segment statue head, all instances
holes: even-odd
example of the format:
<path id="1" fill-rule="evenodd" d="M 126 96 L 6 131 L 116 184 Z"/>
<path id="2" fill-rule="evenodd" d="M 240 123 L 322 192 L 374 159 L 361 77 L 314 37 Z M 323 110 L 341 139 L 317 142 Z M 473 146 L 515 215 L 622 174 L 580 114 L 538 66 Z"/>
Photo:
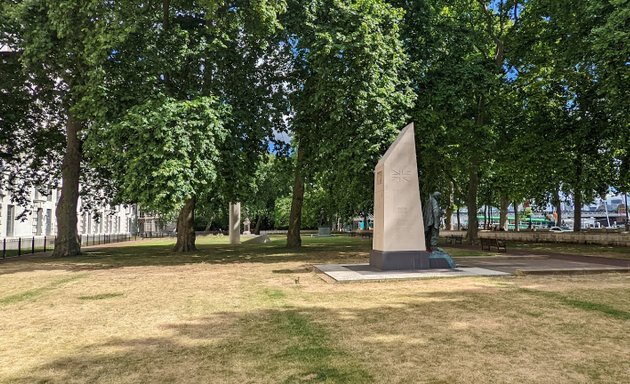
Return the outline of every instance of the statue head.
<path id="1" fill-rule="evenodd" d="M 441 197 L 441 193 L 437 191 L 435 191 L 432 195 L 435 199 L 439 201 Z"/>

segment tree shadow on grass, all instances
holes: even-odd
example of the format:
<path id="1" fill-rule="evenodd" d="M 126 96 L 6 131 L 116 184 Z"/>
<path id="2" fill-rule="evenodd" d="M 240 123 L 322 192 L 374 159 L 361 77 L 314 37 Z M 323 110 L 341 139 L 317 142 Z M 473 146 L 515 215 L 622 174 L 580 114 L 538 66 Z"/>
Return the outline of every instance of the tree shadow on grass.
<path id="1" fill-rule="evenodd" d="M 35 368 L 27 375 L 9 378 L 12 383 L 200 383 L 228 382 L 233 383 L 290 383 L 301 382 L 364 383 L 372 382 L 370 376 L 360 362 L 347 352 L 339 349 L 323 327 L 313 322 L 308 315 L 293 308 L 280 310 L 266 310 L 244 313 L 223 313 L 176 324 L 166 324 L 160 327 L 167 336 L 129 339 L 114 338 L 104 343 L 86 346 L 69 356 L 58 359 Z"/>
<path id="2" fill-rule="evenodd" d="M 372 242 L 349 238 L 330 241 L 318 239 L 306 240 L 301 249 L 287 249 L 285 241 L 276 240 L 266 244 L 242 244 L 238 245 L 218 244 L 200 244 L 197 251 L 183 254 L 173 253 L 171 244 L 157 245 L 122 245 L 118 247 L 94 248 L 87 249 L 83 255 L 70 258 L 54 258 L 46 257 L 15 260 L 9 263 L 1 264 L 0 275 L 37 270 L 53 270 L 84 271 L 128 267 L 151 266 L 173 266 L 203 263 L 208 264 L 271 263 L 296 262 L 319 263 L 365 262 L 369 256 Z"/>
<path id="3" fill-rule="evenodd" d="M 368 306 L 350 304 L 334 308 L 287 305 L 281 308 L 241 312 L 225 312 L 175 323 L 161 324 L 159 328 L 163 335 L 146 338 L 114 338 L 73 351 L 71 355 L 42 364 L 25 375 L 10 378 L 11 383 L 138 383 L 211 383 L 309 383 L 318 382 L 343 383 L 400 382 L 534 382 L 542 377 L 531 371 L 506 369 L 506 361 L 537 365 L 537 372 L 567 381 L 578 367 L 587 367 L 593 382 L 629 378 L 623 370 L 624 351 L 610 351 L 587 347 L 594 355 L 585 360 L 571 350 L 581 348 L 581 342 L 599 343 L 590 323 L 577 319 L 566 319 L 560 324 L 547 300 L 533 302 L 530 295 L 516 290 L 502 291 L 490 290 L 486 292 L 434 292 L 404 295 L 390 305 Z M 585 341 L 564 329 L 578 327 L 577 334 L 584 335 Z M 534 316 L 528 313 L 535 310 L 548 313 Z M 562 362 L 563 370 L 558 372 L 558 362 Z M 598 364 L 605 359 L 606 365 Z"/>

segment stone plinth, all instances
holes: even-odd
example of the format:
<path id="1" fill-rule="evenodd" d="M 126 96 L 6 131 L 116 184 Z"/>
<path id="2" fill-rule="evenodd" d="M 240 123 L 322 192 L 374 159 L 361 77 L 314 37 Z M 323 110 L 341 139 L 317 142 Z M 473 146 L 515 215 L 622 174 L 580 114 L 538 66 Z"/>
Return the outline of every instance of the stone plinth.
<path id="1" fill-rule="evenodd" d="M 234 203 L 229 203 L 229 234 L 230 244 L 240 244 L 240 223 L 241 219 L 240 214 L 240 202 Z"/>
<path id="2" fill-rule="evenodd" d="M 251 235 L 251 230 L 250 225 L 251 227 L 251 221 L 248 219 L 250 218 L 246 218 L 243 223 L 244 228 L 243 235 Z"/>
<path id="3" fill-rule="evenodd" d="M 331 227 L 320 226 L 319 228 L 318 226 L 318 236 L 321 237 L 330 237 L 331 235 Z"/>
<path id="4" fill-rule="evenodd" d="M 426 250 L 418 177 L 413 122 L 403 129 L 397 138 L 378 163 L 374 172 L 375 181 L 374 214 L 373 249 L 370 256 L 370 265 L 378 270 L 410 269 L 427 269 L 431 267 L 429 258 L 429 254 Z"/>

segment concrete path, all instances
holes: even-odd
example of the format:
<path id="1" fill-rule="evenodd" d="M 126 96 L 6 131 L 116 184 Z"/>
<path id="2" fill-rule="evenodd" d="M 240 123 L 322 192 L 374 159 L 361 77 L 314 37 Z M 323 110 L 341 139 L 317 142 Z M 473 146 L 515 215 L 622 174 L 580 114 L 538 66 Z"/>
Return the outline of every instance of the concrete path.
<path id="1" fill-rule="evenodd" d="M 604 258 L 575 257 L 567 258 L 554 255 L 530 255 L 526 256 L 507 255 L 503 256 L 477 257 L 465 257 L 455 258 L 456 263 L 460 266 L 483 268 L 505 272 L 511 274 L 524 274 L 591 273 L 620 272 L 630 272 L 630 261 L 626 261 L 625 266 L 621 263 L 611 262 L 605 262 L 612 259 L 602 260 Z"/>
<path id="2" fill-rule="evenodd" d="M 421 279 L 433 278 L 456 277 L 485 276 L 504 276 L 510 274 L 505 272 L 476 267 L 467 267 L 452 269 L 409 270 L 405 271 L 381 271 L 371 268 L 369 264 L 365 263 L 361 264 L 334 264 L 314 265 L 315 269 L 335 282 L 348 282 L 371 281 Z"/>

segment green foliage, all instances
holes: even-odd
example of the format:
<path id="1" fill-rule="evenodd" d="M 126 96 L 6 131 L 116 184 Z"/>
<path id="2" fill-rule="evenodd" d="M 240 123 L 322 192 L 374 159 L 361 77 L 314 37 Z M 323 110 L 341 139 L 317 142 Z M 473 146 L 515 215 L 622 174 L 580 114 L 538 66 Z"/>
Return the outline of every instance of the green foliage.
<path id="1" fill-rule="evenodd" d="M 310 176 L 317 175 L 319 184 L 325 189 L 329 199 L 328 205 L 334 206 L 335 211 L 348 216 L 360 211 L 370 211 L 372 206 L 373 177 L 372 172 L 379 158 L 407 121 L 406 109 L 411 105 L 413 96 L 404 72 L 407 59 L 401 43 L 399 27 L 403 11 L 380 0 L 342 1 L 323 0 L 291 3 L 286 23 L 295 52 L 295 91 L 292 95 L 292 105 L 295 115 L 292 122 L 298 145 L 305 151 L 304 170 Z"/>
<path id="2" fill-rule="evenodd" d="M 327 205 L 329 196 L 325 194 L 322 189 L 317 189 L 309 188 L 305 191 L 304 204 L 302 210 L 302 228 L 314 229 L 318 227 L 321 209 L 329 206 Z M 274 215 L 276 228 L 287 228 L 289 224 L 291 205 L 291 196 L 286 196 L 276 199 Z M 332 212 L 329 207 L 325 212 Z"/>
<path id="3" fill-rule="evenodd" d="M 218 103 L 217 98 L 207 97 L 200 97 L 190 101 L 180 101 L 166 97 L 159 97 L 129 109 L 128 113 L 119 121 L 104 127 L 99 133 L 92 136 L 91 151 L 102 151 L 102 161 L 118 171 L 111 174 L 115 178 L 114 183 L 120 188 L 119 197 L 122 202 L 136 202 L 148 210 L 163 213 L 170 213 L 182 207 L 185 201 L 203 190 L 211 190 L 221 164 L 220 149 L 226 138 L 227 132 L 223 125 L 226 115 L 226 108 Z"/>
<path id="4" fill-rule="evenodd" d="M 522 132 L 523 138 L 537 144 L 532 150 L 530 159 L 536 164 L 533 172 L 536 190 L 530 193 L 542 194 L 557 189 L 560 184 L 563 190 L 574 195 L 578 205 L 581 200 L 590 201 L 596 196 L 605 194 L 615 179 L 615 147 L 621 142 L 617 139 L 627 131 L 628 113 L 621 111 L 619 103 L 619 85 L 623 84 L 624 73 L 627 81 L 627 60 L 614 53 L 603 54 L 602 47 L 613 48 L 625 34 L 617 34 L 618 18 L 625 8 L 618 2 L 603 3 L 596 1 L 583 1 L 570 8 L 548 0 L 529 1 L 521 15 L 517 32 L 513 38 L 514 49 L 510 59 L 518 69 L 519 101 L 525 126 Z M 616 156 L 623 160 L 622 149 Z"/>

